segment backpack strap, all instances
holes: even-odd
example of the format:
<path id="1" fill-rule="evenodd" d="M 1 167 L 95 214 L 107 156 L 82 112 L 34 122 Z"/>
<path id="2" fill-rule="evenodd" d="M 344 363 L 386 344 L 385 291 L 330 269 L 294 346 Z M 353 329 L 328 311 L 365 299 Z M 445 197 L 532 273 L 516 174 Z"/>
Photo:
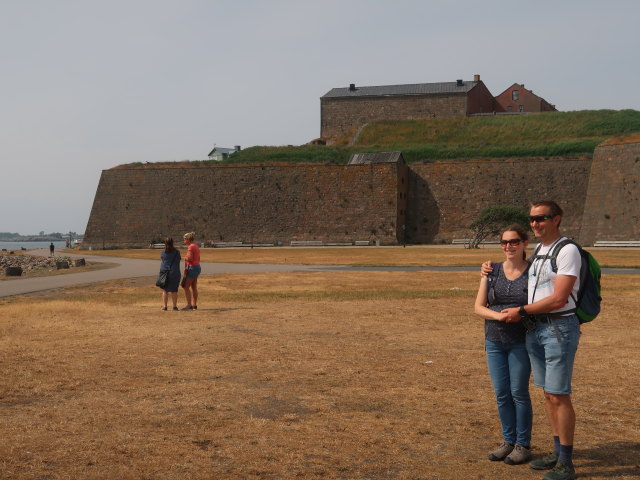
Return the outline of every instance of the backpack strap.
<path id="1" fill-rule="evenodd" d="M 561 249 L 568 244 L 573 244 L 580 248 L 575 242 L 567 238 L 557 243 L 554 247 L 550 255 L 550 260 L 553 272 L 557 273 L 558 268 L 557 267 L 557 257 Z"/>

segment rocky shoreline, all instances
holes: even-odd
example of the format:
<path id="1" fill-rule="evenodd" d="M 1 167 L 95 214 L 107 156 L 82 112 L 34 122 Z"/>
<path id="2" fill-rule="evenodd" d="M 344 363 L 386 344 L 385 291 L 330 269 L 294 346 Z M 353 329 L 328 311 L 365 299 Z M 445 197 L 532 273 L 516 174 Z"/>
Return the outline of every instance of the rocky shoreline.
<path id="1" fill-rule="evenodd" d="M 86 265 L 84 259 L 71 259 L 70 257 L 62 256 L 46 257 L 22 254 L 18 255 L 4 252 L 0 257 L 0 272 L 6 276 L 18 276 L 24 273 L 46 270 L 51 271 L 77 267 Z M 21 273 L 17 273 L 19 268 Z"/>

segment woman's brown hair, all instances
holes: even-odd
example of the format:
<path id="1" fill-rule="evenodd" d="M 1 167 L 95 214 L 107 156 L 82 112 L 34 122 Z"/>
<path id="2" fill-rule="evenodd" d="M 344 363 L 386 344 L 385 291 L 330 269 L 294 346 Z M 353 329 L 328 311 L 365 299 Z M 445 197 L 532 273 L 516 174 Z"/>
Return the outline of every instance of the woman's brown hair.
<path id="1" fill-rule="evenodd" d="M 173 240 L 171 237 L 167 237 L 164 241 L 165 245 L 165 253 L 170 253 L 174 251 L 175 249 Z"/>

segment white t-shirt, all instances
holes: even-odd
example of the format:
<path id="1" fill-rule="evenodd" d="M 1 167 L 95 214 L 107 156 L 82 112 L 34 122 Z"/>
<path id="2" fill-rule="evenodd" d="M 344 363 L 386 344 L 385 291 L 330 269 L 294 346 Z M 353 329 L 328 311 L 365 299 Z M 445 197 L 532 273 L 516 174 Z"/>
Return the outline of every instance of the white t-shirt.
<path id="1" fill-rule="evenodd" d="M 581 257 L 577 247 L 571 243 L 561 248 L 558 254 L 556 262 L 557 266 L 557 273 L 553 273 L 550 259 L 538 258 L 534 260 L 529 270 L 528 285 L 528 302 L 532 303 L 552 295 L 554 290 L 557 275 L 564 275 L 576 277 L 572 292 L 572 296 L 568 297 L 567 304 L 561 308 L 555 310 L 552 312 L 560 312 L 576 308 L 573 298 L 577 298 L 577 293 L 579 289 L 581 261 Z M 548 246 L 542 245 L 537 254 L 544 256 L 554 248 L 556 244 L 565 239 L 567 237 L 561 237 Z"/>

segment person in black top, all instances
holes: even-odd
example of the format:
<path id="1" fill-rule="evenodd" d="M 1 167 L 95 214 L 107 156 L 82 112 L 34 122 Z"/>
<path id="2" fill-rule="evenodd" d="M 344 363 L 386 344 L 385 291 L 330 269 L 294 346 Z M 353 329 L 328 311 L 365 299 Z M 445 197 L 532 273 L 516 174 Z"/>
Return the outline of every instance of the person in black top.
<path id="1" fill-rule="evenodd" d="M 169 271 L 168 283 L 163 289 L 162 295 L 163 303 L 163 311 L 167 311 L 168 298 L 168 294 L 171 293 L 173 306 L 173 310 L 178 310 L 177 305 L 177 294 L 181 277 L 180 268 L 180 264 L 181 256 L 179 251 L 174 247 L 173 240 L 171 237 L 165 239 L 165 248 L 161 254 L 161 261 L 160 271 Z"/>
<path id="2" fill-rule="evenodd" d="M 502 426 L 503 443 L 487 457 L 493 461 L 503 461 L 508 464 L 513 465 L 524 463 L 532 459 L 530 450 L 532 421 L 532 407 L 529 392 L 529 382 L 531 367 L 526 347 L 526 330 L 521 322 L 513 323 L 506 323 L 507 314 L 500 312 L 511 307 L 518 307 L 527 303 L 527 285 L 529 264 L 526 259 L 525 250 L 528 244 L 528 235 L 524 228 L 519 225 L 512 225 L 501 234 L 501 246 L 506 257 L 504 262 L 493 264 L 493 272 L 488 276 L 482 276 L 475 304 L 474 312 L 485 320 L 485 347 L 489 372 L 492 381 L 498 407 L 498 411 Z"/>

